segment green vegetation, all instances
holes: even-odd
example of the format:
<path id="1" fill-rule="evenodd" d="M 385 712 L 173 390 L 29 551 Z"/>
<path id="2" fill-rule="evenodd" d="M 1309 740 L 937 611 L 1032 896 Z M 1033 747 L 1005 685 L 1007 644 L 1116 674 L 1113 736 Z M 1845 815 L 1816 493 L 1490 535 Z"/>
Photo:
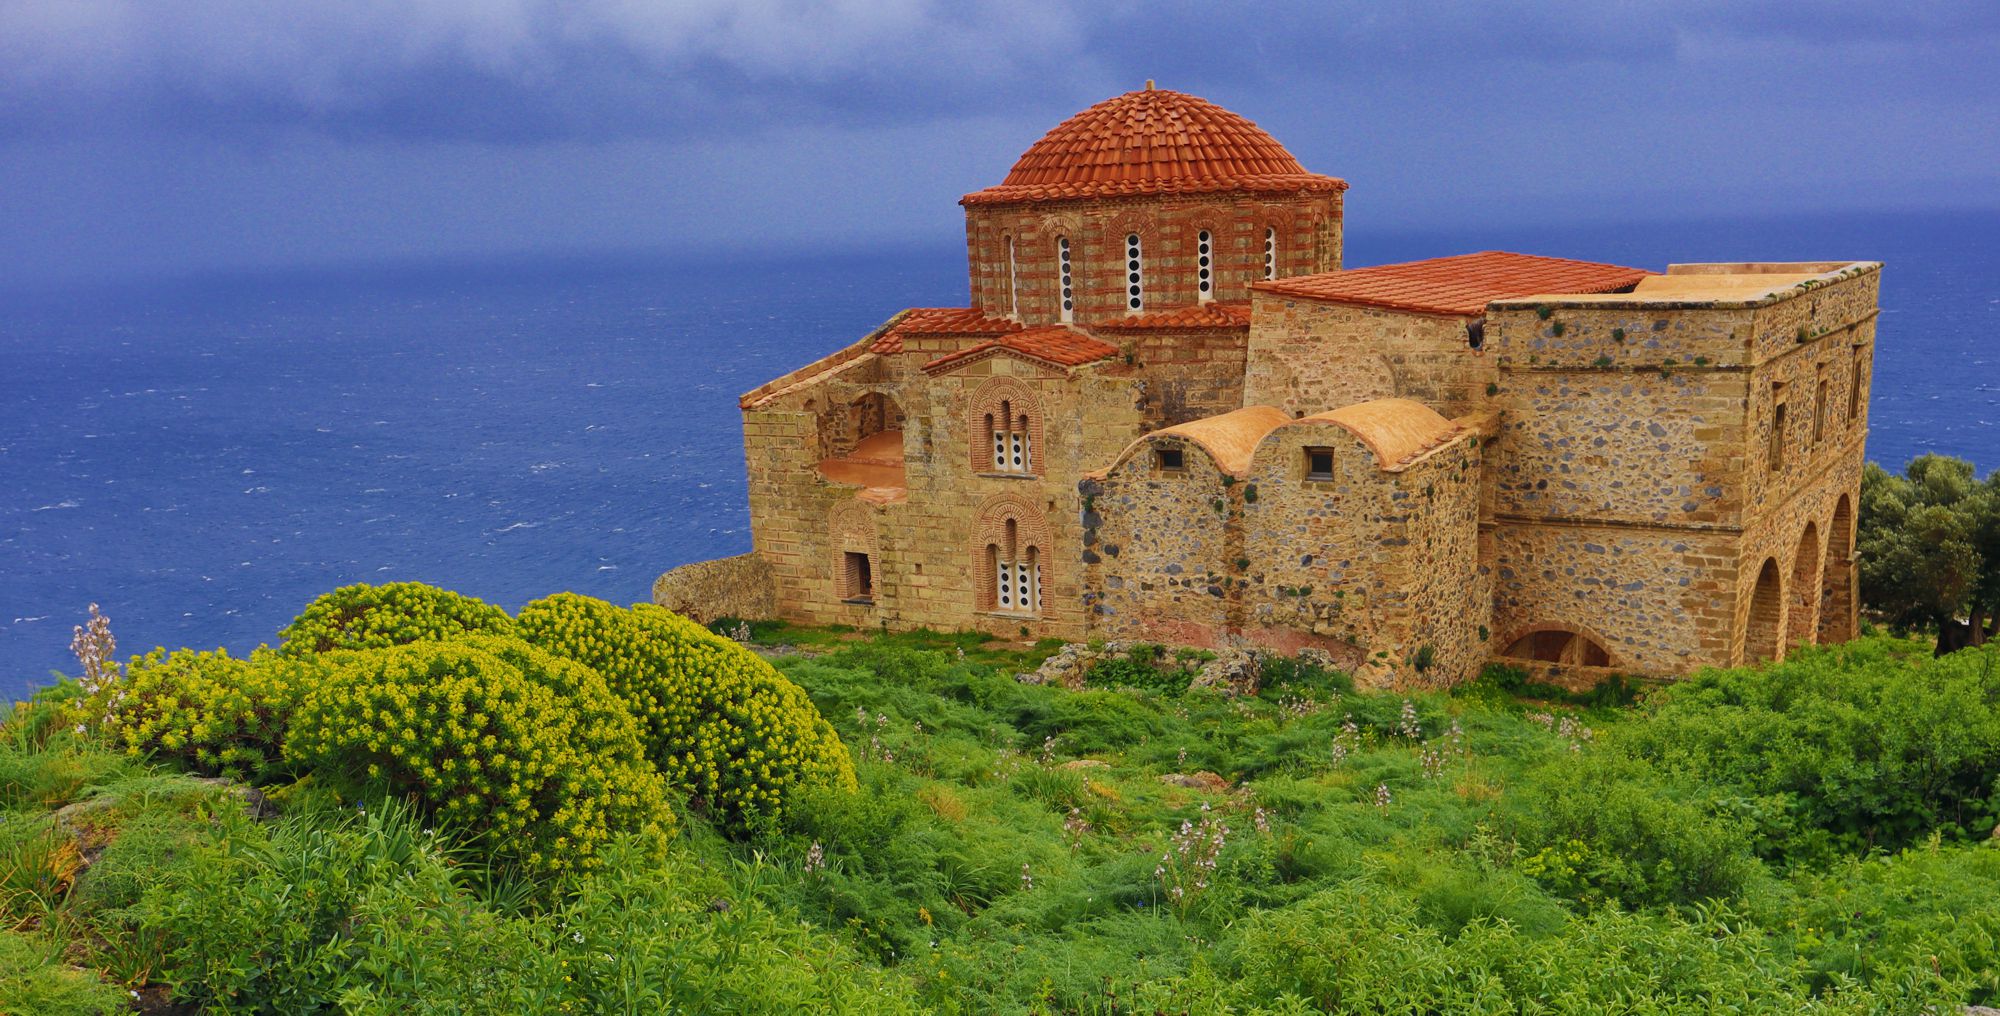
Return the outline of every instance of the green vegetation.
<path id="1" fill-rule="evenodd" d="M 1871 611 L 1897 632 L 1925 631 L 1937 633 L 1937 653 L 1983 644 L 2000 635 L 2000 470 L 1979 482 L 1971 462 L 1927 453 L 1911 461 L 1899 477 L 1870 462 L 1863 474 L 1857 543 L 1862 596 Z"/>
<path id="2" fill-rule="evenodd" d="M 767 660 L 682 618 L 563 595 L 532 604 L 516 619 L 327 653 L 155 654 L 19 705 L 0 727 L 0 968 L 0 1010 L 68 1015 L 168 1006 L 232 1013 L 1270 1013 L 1927 1012 L 2000 998 L 2000 644 L 1933 659 L 1927 646 L 1884 635 L 1647 691 L 1626 683 L 1575 696 L 1500 666 L 1451 695 L 1370 693 L 1305 660 L 1266 660 L 1253 695 L 1189 686 L 1205 656 L 1148 646 L 1097 661 L 1077 691 L 1016 680 L 1057 647 L 926 632 L 885 635 L 726 621 L 718 629 L 791 648 Z M 375 633 L 427 630 L 384 618 Z"/>

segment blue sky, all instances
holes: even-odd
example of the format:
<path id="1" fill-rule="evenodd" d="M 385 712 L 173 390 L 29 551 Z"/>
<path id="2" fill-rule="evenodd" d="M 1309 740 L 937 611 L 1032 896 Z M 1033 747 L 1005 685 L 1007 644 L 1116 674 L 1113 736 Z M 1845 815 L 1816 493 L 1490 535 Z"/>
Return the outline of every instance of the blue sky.
<path id="1" fill-rule="evenodd" d="M 997 181 L 1020 151 L 1067 114 L 1150 79 L 1218 101 L 1267 127 L 1312 169 L 1348 178 L 1350 228 L 1381 230 L 1452 223 L 1589 222 L 1867 208 L 2000 207 L 2000 2 L 1763 4 L 1736 0 L 1571 0 L 1526 4 L 1336 0 L 1313 3 L 787 2 L 687 0 L 0 0 L 0 258 L 13 282 L 400 260 L 649 250 L 694 255 L 957 242 L 960 194 Z"/>

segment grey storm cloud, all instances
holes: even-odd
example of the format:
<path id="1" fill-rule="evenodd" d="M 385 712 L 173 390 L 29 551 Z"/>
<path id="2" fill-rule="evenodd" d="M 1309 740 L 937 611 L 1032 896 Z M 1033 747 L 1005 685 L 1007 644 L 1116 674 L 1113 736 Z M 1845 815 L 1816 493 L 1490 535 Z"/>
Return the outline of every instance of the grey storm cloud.
<path id="1" fill-rule="evenodd" d="M 2000 3 L 1885 4 L 1844 0 L 1806 5 L 1762 5 L 1733 0 L 1559 0 L 1534 6 L 1445 0 L 1353 0 L 1293 5 L 1179 1 L 1067 4 L 1038 0 L 944 3 L 921 0 L 289 0 L 0 0 L 0 125 L 15 133 L 65 134 L 85 130 L 192 130 L 234 134 L 261 126 L 310 129 L 333 135 L 506 140 L 668 135 L 726 125 L 907 121 L 1124 90 L 1146 76 L 1252 87 L 1302 79 L 1351 83 L 1409 71 L 1477 76 L 1522 63 L 1666 65 L 1698 54 L 1750 47 L 1784 60 L 1787 45 L 1848 48 L 1866 59 L 1918 58 L 1923 47 L 1990 47 L 2000 35 Z"/>

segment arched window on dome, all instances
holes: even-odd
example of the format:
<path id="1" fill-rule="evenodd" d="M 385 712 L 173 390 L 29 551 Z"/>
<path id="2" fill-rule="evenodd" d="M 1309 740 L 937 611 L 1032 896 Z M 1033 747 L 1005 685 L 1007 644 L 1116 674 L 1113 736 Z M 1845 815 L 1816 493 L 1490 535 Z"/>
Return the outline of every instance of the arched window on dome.
<path id="1" fill-rule="evenodd" d="M 1206 229 L 1199 231 L 1197 239 L 1197 269 L 1198 297 L 1201 302 L 1207 302 L 1213 298 L 1213 245 L 1211 232 Z"/>
<path id="2" fill-rule="evenodd" d="M 1065 236 L 1057 238 L 1061 305 L 1060 319 L 1064 322 L 1072 322 L 1074 315 L 1074 295 L 1071 247 L 1069 239 Z"/>
<path id="3" fill-rule="evenodd" d="M 1264 249 L 1263 276 L 1265 280 L 1273 280 L 1277 278 L 1278 249 L 1278 229 L 1274 226 L 1267 226 Z"/>
<path id="4" fill-rule="evenodd" d="M 1010 235 L 1005 238 L 1007 261 L 1008 285 L 1008 306 L 1010 315 L 1018 317 L 1019 307 L 1018 276 L 1014 237 Z"/>
<path id="5" fill-rule="evenodd" d="M 1141 239 L 1137 232 L 1128 234 L 1126 241 L 1128 293 L 1128 310 L 1135 312 L 1143 310 L 1144 302 L 1143 267 Z"/>

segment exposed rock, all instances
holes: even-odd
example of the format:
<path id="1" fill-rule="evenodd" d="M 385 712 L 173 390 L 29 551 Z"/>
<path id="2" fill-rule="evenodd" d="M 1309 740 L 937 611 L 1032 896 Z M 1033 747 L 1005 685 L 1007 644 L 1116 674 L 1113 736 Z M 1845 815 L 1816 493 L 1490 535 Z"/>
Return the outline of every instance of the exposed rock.
<path id="1" fill-rule="evenodd" d="M 1226 779 L 1211 771 L 1200 771 L 1190 774 L 1164 774 L 1159 777 L 1160 781 L 1168 785 L 1219 793 L 1229 790 L 1230 784 Z"/>
<path id="2" fill-rule="evenodd" d="M 1060 768 L 1067 770 L 1084 770 L 1104 768 L 1108 768 L 1109 764 L 1102 760 L 1082 758 L 1063 763 Z"/>
<path id="3" fill-rule="evenodd" d="M 1072 643 L 1064 646 L 1048 659 L 1031 675 L 1017 675 L 1017 680 L 1035 684 L 1056 684 L 1072 690 L 1083 688 L 1086 673 L 1092 664 L 1110 652 L 1110 646 L 1101 654 L 1093 651 L 1089 646 L 1079 643 Z"/>
<path id="4" fill-rule="evenodd" d="M 1219 650 L 1214 658 L 1204 663 L 1191 682 L 1191 687 L 1214 689 L 1227 696 L 1254 695 L 1258 692 L 1263 665 L 1270 654 L 1257 648 Z"/>

